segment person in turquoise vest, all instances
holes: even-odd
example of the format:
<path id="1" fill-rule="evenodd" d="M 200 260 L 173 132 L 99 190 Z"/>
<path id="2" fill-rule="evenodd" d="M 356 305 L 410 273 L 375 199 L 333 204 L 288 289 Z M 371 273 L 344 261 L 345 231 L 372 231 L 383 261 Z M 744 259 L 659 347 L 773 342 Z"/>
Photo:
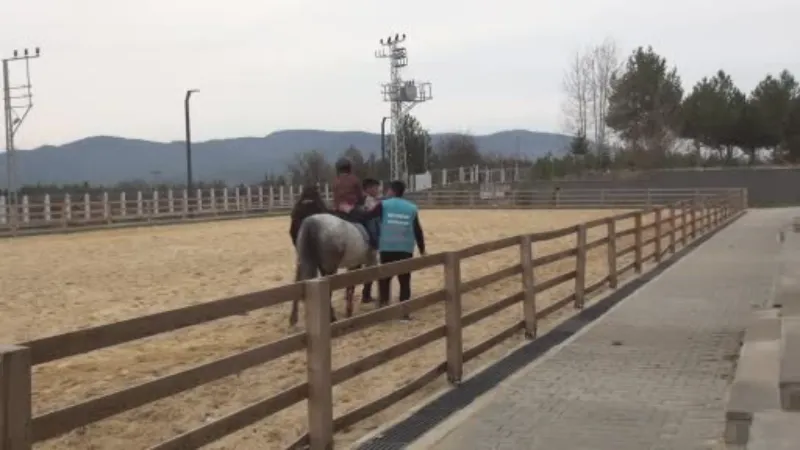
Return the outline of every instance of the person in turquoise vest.
<path id="1" fill-rule="evenodd" d="M 426 254 L 424 236 L 420 221 L 416 204 L 404 198 L 405 184 L 400 180 L 391 182 L 387 194 L 387 198 L 383 200 L 368 212 L 369 217 L 381 217 L 378 245 L 381 264 L 412 258 L 415 244 L 422 255 Z M 411 298 L 410 272 L 397 276 L 400 286 L 399 301 L 405 301 Z M 379 305 L 383 306 L 389 303 L 391 278 L 379 279 Z"/>

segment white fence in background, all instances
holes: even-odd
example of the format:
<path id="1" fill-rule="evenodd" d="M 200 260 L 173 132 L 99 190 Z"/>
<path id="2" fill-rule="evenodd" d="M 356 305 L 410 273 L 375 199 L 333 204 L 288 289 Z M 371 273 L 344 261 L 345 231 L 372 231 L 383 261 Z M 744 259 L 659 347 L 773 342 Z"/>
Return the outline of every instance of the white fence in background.
<path id="1" fill-rule="evenodd" d="M 299 189 L 283 188 L 258 187 L 241 189 L 197 190 L 192 197 L 184 190 L 177 192 L 173 190 L 111 194 L 106 192 L 93 195 L 72 196 L 68 194 L 56 196 L 45 195 L 34 199 L 24 195 L 18 205 L 9 205 L 4 197 L 0 197 L 0 235 L 36 234 L 46 232 L 63 232 L 75 229 L 114 227 L 187 222 L 288 213 L 300 193 Z M 746 191 L 741 189 L 617 189 L 511 190 L 496 189 L 492 191 L 431 190 L 411 193 L 406 196 L 424 208 L 499 209 L 522 208 L 636 208 L 669 203 L 686 199 L 700 199 L 725 193 L 736 193 L 746 200 Z M 325 199 L 330 202 L 330 189 L 324 185 L 322 192 Z"/>

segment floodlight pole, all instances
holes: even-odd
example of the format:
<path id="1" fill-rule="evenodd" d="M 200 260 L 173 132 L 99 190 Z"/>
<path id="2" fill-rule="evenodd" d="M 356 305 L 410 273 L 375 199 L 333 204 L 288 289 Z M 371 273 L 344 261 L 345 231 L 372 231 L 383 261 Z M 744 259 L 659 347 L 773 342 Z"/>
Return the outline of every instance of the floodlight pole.
<path id="1" fill-rule="evenodd" d="M 385 130 L 386 120 L 391 117 L 383 116 L 381 122 L 381 163 L 383 166 L 386 162 L 386 141 Z"/>
<path id="2" fill-rule="evenodd" d="M 384 100 L 390 103 L 390 111 L 392 138 L 389 154 L 390 166 L 390 179 L 395 180 L 402 180 L 408 182 L 410 177 L 408 170 L 408 157 L 403 134 L 403 126 L 407 114 L 416 104 L 432 99 L 431 84 L 427 82 L 419 83 L 413 80 L 405 81 L 401 79 L 400 70 L 408 65 L 407 49 L 401 45 L 406 39 L 406 34 L 396 34 L 380 41 L 382 48 L 374 53 L 376 57 L 389 59 L 390 65 L 390 82 L 382 84 Z"/>

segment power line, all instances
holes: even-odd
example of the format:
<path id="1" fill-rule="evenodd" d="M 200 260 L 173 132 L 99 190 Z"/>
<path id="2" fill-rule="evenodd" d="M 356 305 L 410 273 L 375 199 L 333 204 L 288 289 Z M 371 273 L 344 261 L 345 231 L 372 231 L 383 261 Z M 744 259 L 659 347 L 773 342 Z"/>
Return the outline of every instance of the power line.
<path id="1" fill-rule="evenodd" d="M 21 55 L 18 50 L 13 50 L 13 57 L 2 59 L 5 124 L 6 167 L 7 177 L 7 191 L 11 215 L 12 225 L 16 220 L 16 210 L 18 189 L 17 176 L 15 138 L 17 132 L 33 106 L 33 99 L 30 71 L 30 60 L 40 57 L 40 50 L 37 46 L 32 54 L 27 48 L 23 50 Z M 10 63 L 24 60 L 25 68 L 25 84 L 11 86 Z"/>
<path id="2" fill-rule="evenodd" d="M 408 182 L 409 174 L 407 169 L 408 165 L 408 156 L 403 137 L 402 126 L 404 118 L 415 105 L 432 99 L 431 83 L 412 80 L 404 81 L 401 77 L 401 69 L 407 66 L 408 62 L 406 47 L 400 45 L 406 40 L 406 34 L 396 34 L 380 41 L 382 48 L 374 53 L 376 57 L 389 59 L 390 65 L 390 82 L 382 84 L 384 101 L 390 102 L 391 134 L 391 144 L 389 153 L 390 171 L 390 179 L 395 180 L 404 180 Z"/>

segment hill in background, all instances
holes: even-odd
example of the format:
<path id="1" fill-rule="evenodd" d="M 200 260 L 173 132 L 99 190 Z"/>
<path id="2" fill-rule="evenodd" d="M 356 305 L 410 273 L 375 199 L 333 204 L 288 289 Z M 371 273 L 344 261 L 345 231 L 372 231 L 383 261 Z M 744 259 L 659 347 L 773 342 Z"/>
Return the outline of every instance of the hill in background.
<path id="1" fill-rule="evenodd" d="M 107 185 L 136 179 L 160 182 L 179 182 L 185 179 L 185 146 L 183 141 L 166 143 L 106 136 L 96 136 L 59 146 L 46 146 L 18 153 L 19 181 L 24 184 L 57 184 L 86 182 Z M 193 169 L 196 180 L 224 180 L 230 183 L 254 183 L 263 179 L 265 173 L 282 173 L 297 155 L 313 149 L 321 151 L 331 161 L 352 145 L 367 155 L 371 153 L 380 154 L 380 135 L 366 132 L 340 132 L 316 130 L 285 130 L 272 133 L 265 137 L 233 138 L 193 143 Z M 524 130 L 510 130 L 487 135 L 473 136 L 482 153 L 535 159 L 551 152 L 558 155 L 565 153 L 571 137 L 562 134 L 532 132 Z M 1 158 L 0 185 L 5 186 L 5 161 Z M 449 134 L 433 134 L 434 145 Z"/>

